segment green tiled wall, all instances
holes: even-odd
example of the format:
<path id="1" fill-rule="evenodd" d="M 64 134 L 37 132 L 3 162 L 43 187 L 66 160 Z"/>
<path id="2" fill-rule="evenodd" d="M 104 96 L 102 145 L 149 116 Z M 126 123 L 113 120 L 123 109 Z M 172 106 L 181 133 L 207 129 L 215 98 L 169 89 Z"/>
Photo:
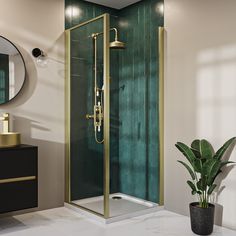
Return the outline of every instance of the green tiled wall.
<path id="1" fill-rule="evenodd" d="M 120 86 L 124 86 L 124 90 L 120 93 L 119 102 L 119 112 L 122 125 L 120 128 L 119 144 L 120 191 L 137 197 L 155 202 L 158 202 L 158 152 L 159 154 L 158 145 L 158 58 L 158 26 L 163 26 L 163 18 L 157 10 L 158 4 L 163 1 L 151 0 L 145 0 L 121 10 L 119 15 L 121 39 L 126 42 L 126 50 L 120 54 L 120 61 L 119 66 L 120 70 L 119 79 Z"/>
<path id="2" fill-rule="evenodd" d="M 86 114 L 93 114 L 94 93 L 93 60 L 93 50 L 92 39 L 88 37 L 93 33 L 103 31 L 103 20 L 99 20 L 84 26 L 73 30 L 71 34 L 71 111 L 71 129 L 70 133 L 71 137 L 71 198 L 74 200 L 103 195 L 103 145 L 95 143 L 93 121 L 89 121 L 85 119 Z M 66 6 L 72 6 L 80 10 L 80 16 L 70 18 L 66 17 L 66 27 L 71 27 L 107 12 L 115 16 L 116 11 L 112 9 L 82 1 L 66 1 Z M 119 141 L 118 143 L 119 134 L 113 125 L 114 121 L 111 118 L 111 137 L 110 141 L 113 148 L 111 150 L 111 192 L 117 192 L 119 182 L 118 161 Z M 101 89 L 103 75 L 102 71 L 103 67 L 103 46 L 102 35 L 98 39 L 98 83 Z M 111 91 L 114 91 L 118 85 L 119 81 L 118 79 L 119 69 L 116 65 L 111 67 L 111 77 L 113 81 L 111 84 Z M 117 117 L 118 113 L 118 96 L 111 95 L 111 102 L 113 105 L 111 108 L 111 117 Z M 111 55 L 111 61 L 118 61 L 118 53 L 114 51 Z M 110 21 L 112 27 L 116 27 L 116 17 L 111 17 Z"/>
<path id="3" fill-rule="evenodd" d="M 68 7 L 74 7 L 78 9 L 79 9 L 77 13 L 72 14 L 72 17 L 69 13 L 69 15 L 65 14 L 65 28 L 67 29 L 71 27 L 81 23 L 89 20 L 100 15 L 105 13 L 109 13 L 110 15 L 117 16 L 118 12 L 117 10 L 107 7 L 88 2 L 81 0 L 65 0 L 65 9 L 68 10 Z"/>
<path id="4" fill-rule="evenodd" d="M 93 54 L 92 39 L 88 37 L 93 33 L 94 29 L 102 30 L 103 26 L 103 20 L 99 20 L 95 22 L 76 29 L 72 30 L 71 35 L 71 86 L 72 87 L 71 94 L 71 133 L 70 131 L 71 139 L 71 198 L 74 200 L 97 196 L 103 194 L 103 180 L 101 177 L 103 174 L 103 150 L 101 145 L 97 145 L 94 140 L 93 122 L 86 119 L 86 114 L 93 114 L 93 102 L 94 98 L 93 93 Z M 99 43 L 100 48 L 102 48 L 100 42 Z"/>

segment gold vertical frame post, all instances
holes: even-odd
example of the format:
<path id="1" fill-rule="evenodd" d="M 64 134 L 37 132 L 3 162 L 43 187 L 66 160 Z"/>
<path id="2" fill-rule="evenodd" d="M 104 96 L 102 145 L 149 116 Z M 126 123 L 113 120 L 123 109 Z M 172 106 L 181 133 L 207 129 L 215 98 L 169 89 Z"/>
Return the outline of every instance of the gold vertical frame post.
<path id="1" fill-rule="evenodd" d="M 110 184 L 110 46 L 109 48 L 110 40 L 110 28 L 109 15 L 105 13 L 104 18 L 104 28 L 103 26 L 104 32 L 104 216 L 106 219 L 109 218 L 110 214 L 109 206 Z"/>
<path id="2" fill-rule="evenodd" d="M 110 27 L 109 14 L 104 14 L 70 28 L 65 31 L 65 35 L 66 39 L 65 41 L 66 45 L 66 71 L 65 94 L 65 106 L 66 115 L 65 119 L 66 127 L 65 137 L 66 141 L 66 145 L 65 176 L 65 201 L 77 207 L 97 215 L 105 218 L 109 218 L 109 205 L 110 183 L 110 143 L 109 145 L 110 137 L 110 49 L 109 45 L 110 41 Z M 103 18 L 104 47 L 103 51 L 104 55 L 104 93 L 104 178 L 103 182 L 104 186 L 104 211 L 103 209 L 104 214 L 99 213 L 78 205 L 74 204 L 71 200 L 71 175 L 70 166 L 71 168 L 70 159 L 70 132 L 71 126 L 70 121 L 71 113 L 71 109 L 70 105 L 71 101 L 71 94 L 70 90 L 71 86 L 70 78 L 71 74 L 70 66 L 71 60 L 71 31 L 85 25 L 98 20 Z"/>
<path id="3" fill-rule="evenodd" d="M 65 42 L 66 50 L 65 57 L 66 69 L 65 94 L 65 124 L 66 129 L 65 132 L 65 144 L 66 142 L 65 149 L 66 154 L 65 163 L 65 202 L 69 203 L 71 200 L 71 193 L 70 182 L 71 184 L 70 175 L 70 101 L 70 72 L 70 62 L 71 64 L 70 53 L 71 52 L 70 45 L 71 47 L 70 40 L 71 30 L 66 30 L 65 33 Z"/>
<path id="4" fill-rule="evenodd" d="M 158 51 L 159 57 L 159 205 L 164 205 L 164 27 L 160 27 L 159 26 L 158 31 L 159 46 L 158 44 L 159 53 Z"/>

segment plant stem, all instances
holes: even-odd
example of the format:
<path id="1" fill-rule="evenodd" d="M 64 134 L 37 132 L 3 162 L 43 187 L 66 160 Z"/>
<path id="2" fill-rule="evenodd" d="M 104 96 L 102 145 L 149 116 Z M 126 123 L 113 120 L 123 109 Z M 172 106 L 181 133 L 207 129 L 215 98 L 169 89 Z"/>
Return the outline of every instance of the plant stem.
<path id="1" fill-rule="evenodd" d="M 206 191 L 204 191 L 204 209 L 206 206 Z"/>
<path id="2" fill-rule="evenodd" d="M 198 193 L 198 200 L 200 204 L 201 201 L 201 197 Z"/>
<path id="3" fill-rule="evenodd" d="M 204 208 L 208 208 L 209 196 L 207 193 L 207 190 L 205 190 L 204 192 L 203 190 L 202 199 L 201 197 L 201 202 L 200 206 Z"/>

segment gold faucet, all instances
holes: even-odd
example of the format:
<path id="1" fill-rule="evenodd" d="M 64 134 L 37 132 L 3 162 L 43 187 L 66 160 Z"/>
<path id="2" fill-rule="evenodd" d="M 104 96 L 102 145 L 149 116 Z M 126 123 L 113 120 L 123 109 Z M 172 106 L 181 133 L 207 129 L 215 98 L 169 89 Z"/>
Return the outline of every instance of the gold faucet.
<path id="1" fill-rule="evenodd" d="M 8 133 L 9 131 L 9 113 L 4 113 L 2 117 L 0 117 L 0 121 L 3 121 L 3 133 Z"/>

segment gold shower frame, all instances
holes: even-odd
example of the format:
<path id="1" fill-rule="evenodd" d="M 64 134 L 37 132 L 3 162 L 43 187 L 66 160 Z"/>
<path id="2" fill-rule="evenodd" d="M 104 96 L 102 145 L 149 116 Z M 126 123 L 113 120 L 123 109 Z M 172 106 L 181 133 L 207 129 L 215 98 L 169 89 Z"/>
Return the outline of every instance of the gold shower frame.
<path id="1" fill-rule="evenodd" d="M 65 31 L 66 39 L 66 83 L 65 81 L 66 87 L 65 95 L 66 101 L 66 149 L 65 174 L 66 178 L 65 183 L 65 201 L 70 204 L 74 205 L 76 204 L 71 203 L 71 199 L 70 192 L 71 192 L 70 185 L 71 180 L 70 179 L 70 118 L 70 95 L 70 74 L 71 76 L 70 67 L 70 35 L 71 31 L 75 29 L 96 21 L 102 19 L 103 19 L 104 47 L 103 45 L 104 51 L 103 50 L 104 56 L 104 131 L 103 129 L 104 137 L 104 182 L 103 184 L 104 188 L 103 192 L 104 198 L 104 213 L 102 214 L 83 207 L 76 205 L 76 206 L 85 210 L 93 213 L 97 215 L 102 216 L 106 219 L 109 218 L 109 192 L 110 180 L 109 178 L 110 174 L 110 170 L 109 155 L 110 157 L 109 143 L 110 125 L 109 127 L 110 119 L 110 96 L 109 92 L 110 88 L 110 81 L 109 77 L 110 73 L 109 63 L 110 59 L 109 57 L 110 51 L 109 45 L 110 41 L 110 29 L 109 14 L 104 14 L 87 21 L 68 29 Z"/>
<path id="2" fill-rule="evenodd" d="M 110 25 L 109 14 L 103 14 L 88 21 L 84 22 L 66 30 L 65 29 L 66 59 L 65 57 L 66 65 L 65 97 L 65 124 L 66 129 L 65 136 L 66 143 L 65 150 L 65 202 L 87 211 L 99 216 L 101 216 L 107 219 L 110 217 L 109 203 L 110 187 L 110 147 L 109 143 L 110 137 L 110 71 L 110 50 L 109 46 L 110 42 Z M 104 113 L 104 177 L 103 184 L 104 188 L 103 192 L 104 198 L 104 210 L 103 215 L 99 213 L 78 205 L 71 202 L 71 192 L 70 185 L 71 181 L 70 176 L 71 176 L 70 169 L 70 102 L 71 104 L 70 96 L 71 98 L 70 89 L 70 78 L 71 74 L 70 67 L 70 45 L 71 47 L 70 38 L 70 34 L 72 30 L 96 21 L 102 19 L 103 19 L 104 43 Z M 159 198 L 158 205 L 164 205 L 164 129 L 164 60 L 164 27 L 158 27 L 159 45 L 158 44 L 159 66 L 159 88 L 159 151 Z"/>
<path id="3" fill-rule="evenodd" d="M 159 66 L 159 105 L 158 109 L 159 113 L 159 205 L 162 206 L 164 205 L 164 35 L 165 31 L 164 27 L 158 27 L 158 51 L 159 65 L 156 66 Z"/>

